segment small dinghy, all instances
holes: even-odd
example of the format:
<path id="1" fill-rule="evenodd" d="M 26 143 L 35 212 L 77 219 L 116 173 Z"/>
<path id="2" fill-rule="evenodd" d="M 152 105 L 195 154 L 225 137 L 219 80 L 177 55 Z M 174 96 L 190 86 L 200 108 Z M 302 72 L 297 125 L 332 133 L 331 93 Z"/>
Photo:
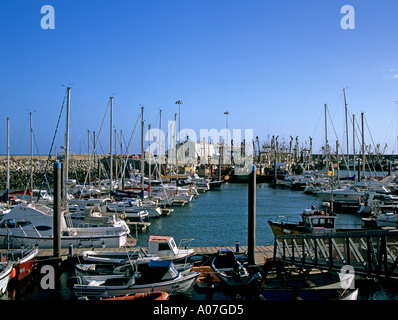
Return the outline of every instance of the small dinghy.
<path id="1" fill-rule="evenodd" d="M 236 258 L 234 252 L 228 249 L 220 249 L 212 261 L 212 268 L 219 278 L 225 283 L 230 286 L 239 286 L 246 285 L 250 279 L 249 274 L 247 270 Z"/>

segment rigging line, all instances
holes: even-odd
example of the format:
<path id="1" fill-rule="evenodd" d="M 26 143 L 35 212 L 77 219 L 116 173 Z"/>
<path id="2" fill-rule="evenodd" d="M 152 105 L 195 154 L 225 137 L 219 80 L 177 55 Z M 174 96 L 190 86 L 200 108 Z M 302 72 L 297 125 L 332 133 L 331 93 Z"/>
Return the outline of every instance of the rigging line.
<path id="1" fill-rule="evenodd" d="M 139 121 L 141 118 L 141 114 L 139 114 L 137 118 L 135 126 L 132 133 L 130 137 L 129 146 L 129 150 L 127 150 L 127 146 L 128 147 L 126 144 L 126 154 L 128 155 L 124 164 L 123 173 L 124 175 L 127 166 L 128 160 L 130 156 L 131 149 L 134 141 L 138 126 L 139 122 Z"/>
<path id="2" fill-rule="evenodd" d="M 102 122 L 100 127 L 100 131 L 99 132 L 96 140 L 98 140 L 95 143 L 93 153 L 94 154 L 98 145 L 99 138 L 101 133 L 102 129 L 105 119 L 110 103 L 110 101 L 109 99 L 107 106 Z"/>
<path id="3" fill-rule="evenodd" d="M 43 170 L 44 172 L 44 167 L 43 164 L 37 144 L 33 130 L 32 129 L 33 138 L 37 152 L 39 156 L 39 160 Z M 44 173 L 44 175 L 48 189 L 49 194 L 51 195 L 51 188 L 50 188 L 46 174 Z M 40 197 L 41 191 L 41 189 L 38 195 L 37 202 L 38 202 Z"/>
<path id="4" fill-rule="evenodd" d="M 362 141 L 358 135 L 358 133 L 356 129 L 355 131 L 355 135 L 358 141 L 360 147 L 359 154 L 362 154 L 362 149 L 365 156 L 365 164 L 367 164 L 369 169 L 371 173 L 375 174 L 371 169 L 369 163 L 368 158 L 367 160 L 367 155 L 365 154 L 366 150 L 366 143 L 365 146 L 362 146 Z M 362 130 L 359 128 L 363 127 L 359 124 L 357 118 L 355 122 L 357 125 L 357 127 L 361 135 L 362 135 Z"/>
<path id="5" fill-rule="evenodd" d="M 372 143 L 375 150 L 376 158 L 381 165 L 381 156 L 379 152 L 377 152 L 377 149 L 373 139 L 372 134 L 371 132 L 366 118 L 365 117 L 365 122 L 370 136 L 371 138 Z M 381 166 L 381 168 L 384 175 L 384 173 L 383 166 Z M 370 156 L 370 149 L 369 151 L 369 158 Z M 374 168 L 375 170 L 376 172 L 376 168 Z"/>
<path id="6" fill-rule="evenodd" d="M 318 127 L 320 122 L 323 115 L 323 111 L 321 111 L 319 116 L 318 119 L 318 120 L 314 128 L 313 132 L 311 136 L 313 137 L 316 136 L 316 132 L 318 131 Z"/>
<path id="7" fill-rule="evenodd" d="M 100 141 L 98 141 L 99 144 L 103 154 L 105 155 L 105 153 L 103 149 Z M 104 158 L 109 168 L 110 168 L 110 163 L 109 163 L 107 158 L 106 157 Z M 108 174 L 106 170 L 104 169 L 106 176 L 106 178 L 108 178 Z"/>
<path id="8" fill-rule="evenodd" d="M 327 110 L 330 120 L 332 124 L 333 130 L 335 134 L 336 139 L 339 140 L 337 134 L 331 117 L 329 112 L 329 108 L 327 108 Z M 343 156 L 343 159 L 345 164 L 347 168 L 349 168 L 341 146 L 339 142 L 339 149 L 340 149 Z"/>
<path id="9" fill-rule="evenodd" d="M 105 111 L 104 118 L 103 116 L 102 122 L 100 128 L 100 130 L 96 139 L 96 141 L 94 141 L 94 146 L 93 151 L 92 153 L 94 157 L 98 144 L 99 139 L 103 126 L 107 113 L 110 103 L 110 98 L 108 101 L 107 107 Z M 84 180 L 84 187 L 86 184 L 86 182 L 88 178 L 88 173 L 90 172 L 91 168 L 91 162 L 89 162 L 88 166 L 88 170 L 86 176 Z M 104 154 L 104 151 L 102 150 L 103 151 Z M 101 148 L 102 149 L 102 146 Z"/>
<path id="10" fill-rule="evenodd" d="M 39 194 L 41 191 L 44 180 L 45 178 L 47 181 L 46 174 L 47 170 L 51 157 L 52 149 L 54 145 L 55 140 L 59 125 L 65 103 L 66 97 L 67 99 L 67 94 L 68 90 L 66 90 L 61 109 L 56 126 L 55 132 L 53 138 L 49 153 L 47 160 L 46 166 L 44 172 L 43 178 L 41 184 L 40 183 Z M 47 183 L 48 185 L 48 182 Z"/>

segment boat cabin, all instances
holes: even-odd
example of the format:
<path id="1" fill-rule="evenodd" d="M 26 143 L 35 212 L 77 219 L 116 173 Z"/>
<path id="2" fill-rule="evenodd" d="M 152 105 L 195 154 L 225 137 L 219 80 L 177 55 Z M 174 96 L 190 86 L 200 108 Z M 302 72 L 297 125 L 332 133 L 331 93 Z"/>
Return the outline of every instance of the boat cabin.
<path id="1" fill-rule="evenodd" d="M 309 209 L 304 209 L 304 211 L 299 215 L 301 215 L 304 227 L 311 233 L 323 233 L 333 231 L 335 228 L 335 221 L 338 216 L 334 214 L 319 210 Z"/>
<path id="2" fill-rule="evenodd" d="M 173 237 L 169 236 L 158 236 L 150 235 L 148 242 L 148 254 L 153 254 L 158 256 L 162 259 L 169 258 L 173 260 L 186 257 L 194 253 L 194 249 L 179 249 L 176 244 Z"/>

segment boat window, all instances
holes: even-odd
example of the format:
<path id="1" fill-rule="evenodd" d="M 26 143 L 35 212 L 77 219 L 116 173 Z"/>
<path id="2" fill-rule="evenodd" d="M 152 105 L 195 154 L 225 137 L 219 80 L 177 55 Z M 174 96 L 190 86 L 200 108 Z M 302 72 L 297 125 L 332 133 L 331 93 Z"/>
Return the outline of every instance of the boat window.
<path id="1" fill-rule="evenodd" d="M 1 223 L 0 227 L 5 228 L 3 227 L 13 228 L 17 228 L 25 226 L 31 224 L 31 222 L 25 219 L 7 219 Z"/>
<path id="2" fill-rule="evenodd" d="M 319 218 L 313 218 L 312 221 L 312 226 L 318 226 L 319 224 Z"/>
<path id="3" fill-rule="evenodd" d="M 44 226 L 38 226 L 35 228 L 39 231 L 46 231 L 52 229 L 52 227 L 43 225 Z"/>
<path id="4" fill-rule="evenodd" d="M 175 248 L 176 246 L 174 239 L 173 238 L 170 242 L 172 248 Z"/>
<path id="5" fill-rule="evenodd" d="M 169 247 L 168 243 L 159 243 L 159 251 L 170 250 L 170 247 Z"/>
<path id="6" fill-rule="evenodd" d="M 329 228 L 333 228 L 334 226 L 334 219 L 326 219 L 326 223 L 325 227 Z"/>

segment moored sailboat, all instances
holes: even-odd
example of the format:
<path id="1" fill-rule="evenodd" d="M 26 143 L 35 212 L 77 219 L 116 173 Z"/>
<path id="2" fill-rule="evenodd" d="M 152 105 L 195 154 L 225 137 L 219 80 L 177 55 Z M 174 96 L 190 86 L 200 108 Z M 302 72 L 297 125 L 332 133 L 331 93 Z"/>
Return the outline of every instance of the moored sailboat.
<path id="1" fill-rule="evenodd" d="M 17 206 L 6 215 L 0 222 L 0 245 L 4 248 L 20 248 L 24 246 L 37 246 L 40 248 L 53 248 L 54 239 L 53 220 L 53 209 L 37 203 L 21 204 Z M 76 247 L 120 247 L 126 244 L 130 230 L 124 221 L 120 220 L 115 220 L 111 223 L 96 225 L 85 225 L 81 227 L 74 227 L 67 223 L 63 213 L 61 213 L 61 248 L 68 248 L 71 244 Z"/>

